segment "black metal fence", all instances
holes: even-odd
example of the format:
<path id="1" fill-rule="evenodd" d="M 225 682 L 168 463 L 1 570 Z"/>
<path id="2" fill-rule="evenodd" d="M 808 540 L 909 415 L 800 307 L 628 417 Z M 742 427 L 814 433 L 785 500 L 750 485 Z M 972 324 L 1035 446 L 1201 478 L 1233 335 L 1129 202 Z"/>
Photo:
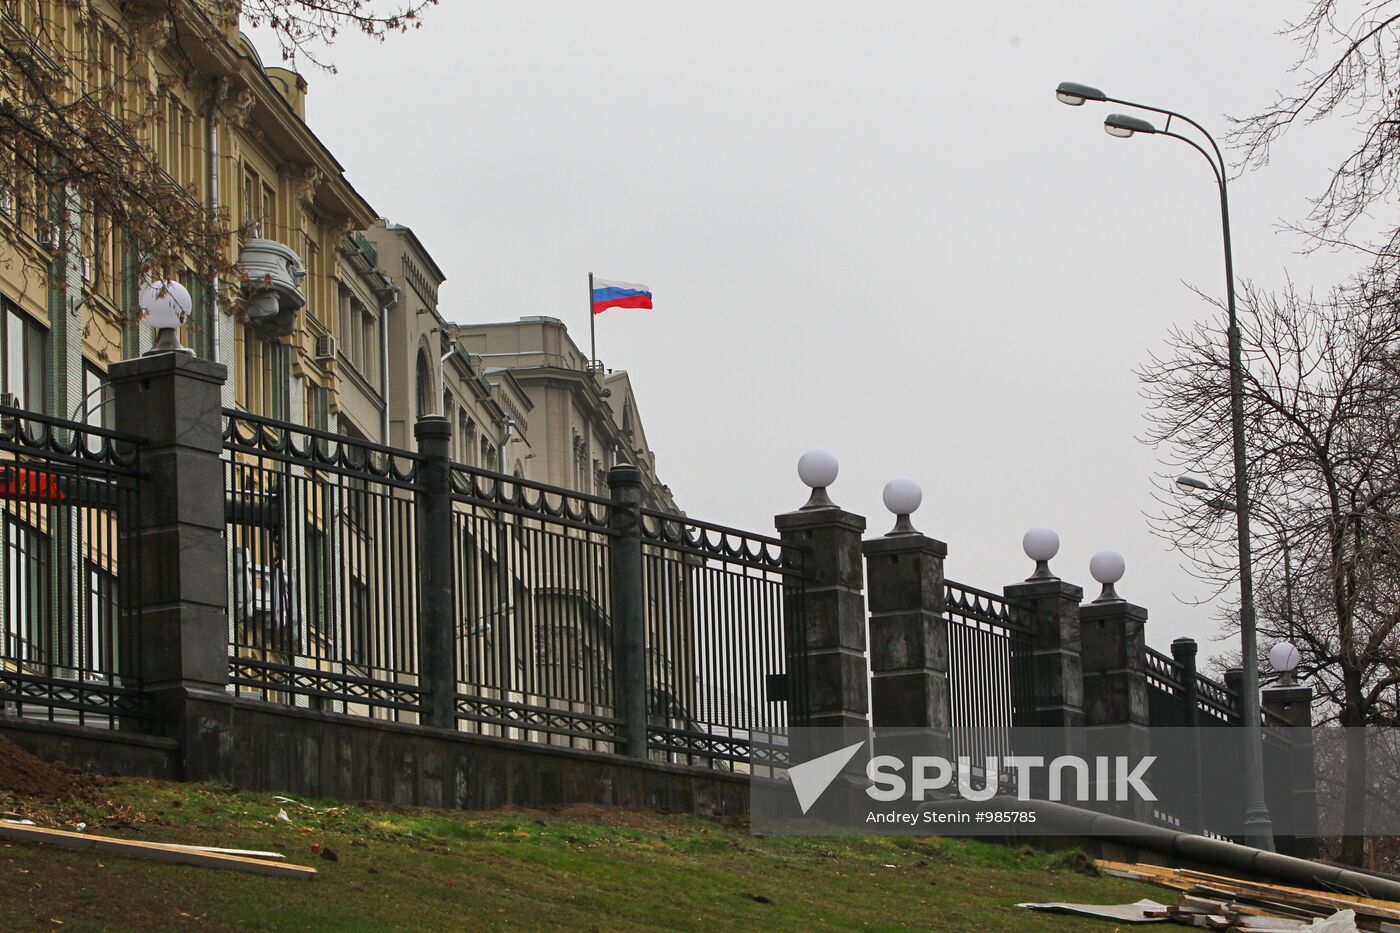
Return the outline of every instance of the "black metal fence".
<path id="1" fill-rule="evenodd" d="M 424 456 L 228 409 L 224 412 L 230 689 L 241 696 L 311 708 L 416 722 L 428 722 L 428 678 L 420 625 L 425 561 L 450 559 L 452 571 L 452 714 L 459 728 L 479 734 L 607 751 L 623 750 L 612 553 L 619 540 L 609 499 L 453 463 L 442 500 L 451 510 L 451 541 L 425 542 L 417 526 L 433 493 L 421 478 Z M 747 758 L 753 743 L 781 744 L 786 729 L 792 595 L 801 582 L 797 556 L 777 540 L 644 509 L 640 517 L 649 746 L 653 758 L 722 767 Z"/>
<path id="2" fill-rule="evenodd" d="M 452 483 L 456 617 L 456 713 L 460 726 L 468 731 L 611 751 L 617 734 L 614 647 L 608 553 L 611 537 L 608 500 L 456 464 L 452 466 Z"/>
<path id="3" fill-rule="evenodd" d="M 133 597 L 138 569 L 123 540 L 129 518 L 138 509 L 139 440 L 102 428 L 0 406 L 0 608 L 0 713 L 113 728 L 119 719 L 141 717 L 139 656 L 125 650 L 122 635 L 137 609 Z"/>
<path id="4" fill-rule="evenodd" d="M 1244 742 L 1211 743 L 1211 754 L 1201 754 L 1193 728 L 1235 728 L 1242 725 L 1239 696 L 1230 686 L 1217 682 L 1169 656 L 1148 647 L 1146 665 L 1150 725 L 1172 730 L 1153 734 L 1163 737 L 1164 747 L 1153 751 L 1163 754 L 1192 756 L 1197 781 L 1165 787 L 1153 814 L 1159 823 L 1217 836 L 1211 827 L 1234 825 L 1245 804 L 1243 788 L 1237 776 L 1243 771 Z M 1262 711 L 1266 802 L 1272 814 L 1285 817 L 1297 803 L 1293 778 L 1300 754 L 1306 754 L 1311 770 L 1311 738 L 1297 733 L 1272 712 Z"/>
<path id="5" fill-rule="evenodd" d="M 226 409 L 224 435 L 230 683 L 235 694 L 310 708 L 416 722 L 421 709 L 418 638 L 414 486 L 417 458 L 409 452 Z"/>
<path id="6" fill-rule="evenodd" d="M 970 756 L 976 761 L 992 755 L 1003 756 L 1010 752 L 1010 728 L 1035 725 L 1031 618 L 1026 609 L 992 593 L 951 581 L 945 581 L 944 605 L 948 623 L 951 736 L 954 754 Z"/>
<path id="7" fill-rule="evenodd" d="M 754 747 L 764 747 L 770 760 L 782 761 L 790 710 L 801 707 L 801 697 L 793 695 L 802 678 L 795 675 L 802 627 L 795 607 L 803 583 L 801 553 L 772 538 L 654 511 L 642 510 L 643 598 L 647 643 L 648 741 L 653 753 L 669 761 L 705 767 L 732 768 L 735 762 L 747 762 Z"/>

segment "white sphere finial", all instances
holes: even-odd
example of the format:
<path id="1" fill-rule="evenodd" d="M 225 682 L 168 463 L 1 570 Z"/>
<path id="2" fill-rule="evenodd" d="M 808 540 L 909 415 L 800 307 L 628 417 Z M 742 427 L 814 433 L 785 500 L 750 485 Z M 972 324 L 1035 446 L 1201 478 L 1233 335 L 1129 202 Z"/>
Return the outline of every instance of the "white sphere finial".
<path id="1" fill-rule="evenodd" d="M 828 450 L 821 448 L 813 448 L 799 458 L 797 470 L 801 481 L 810 488 L 817 489 L 829 487 L 837 478 L 839 465 L 835 456 Z"/>
<path id="2" fill-rule="evenodd" d="M 906 476 L 897 476 L 889 481 L 884 487 L 882 497 L 885 507 L 898 518 L 895 527 L 889 534 L 911 534 L 917 532 L 910 521 L 910 515 L 920 507 L 922 500 L 922 491 L 917 482 Z"/>
<path id="3" fill-rule="evenodd" d="M 157 330 L 157 338 L 150 352 L 162 352 L 170 350 L 182 350 L 176 331 L 191 315 L 193 308 L 192 299 L 187 289 L 176 280 L 157 280 L 144 287 L 139 295 L 138 304 L 141 316 L 149 325 Z"/>
<path id="4" fill-rule="evenodd" d="M 1022 542 L 1024 554 L 1036 563 L 1036 569 L 1031 579 L 1048 578 L 1053 576 L 1047 563 L 1056 556 L 1060 547 L 1060 538 L 1054 530 L 1047 527 L 1033 527 L 1024 534 Z"/>
<path id="5" fill-rule="evenodd" d="M 896 516 L 909 516 L 920 507 L 922 500 L 922 490 L 916 481 L 906 476 L 899 476 L 890 480 L 884 487 L 882 496 L 885 507 Z"/>
<path id="6" fill-rule="evenodd" d="M 1125 561 L 1121 554 L 1112 550 L 1101 550 L 1093 555 L 1090 561 L 1090 572 L 1092 577 L 1104 587 L 1099 600 L 1118 599 L 1114 586 L 1121 579 L 1125 571 Z"/>
<path id="7" fill-rule="evenodd" d="M 1301 660 L 1301 655 L 1296 646 L 1289 642 L 1281 641 L 1272 646 L 1268 656 L 1271 667 L 1280 674 L 1291 675 L 1297 668 Z"/>
<path id="8" fill-rule="evenodd" d="M 826 488 L 835 481 L 838 474 L 838 463 L 836 457 L 828 450 L 821 448 L 814 448 L 803 454 L 798 461 L 798 473 L 802 482 L 813 490 L 803 509 L 827 508 L 836 506 L 827 494 Z"/>

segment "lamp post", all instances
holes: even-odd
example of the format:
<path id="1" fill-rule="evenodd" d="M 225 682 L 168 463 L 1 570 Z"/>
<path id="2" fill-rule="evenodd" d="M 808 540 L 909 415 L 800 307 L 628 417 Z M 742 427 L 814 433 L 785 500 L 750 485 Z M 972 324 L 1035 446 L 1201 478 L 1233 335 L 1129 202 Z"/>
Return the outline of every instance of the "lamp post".
<path id="1" fill-rule="evenodd" d="M 1273 831 L 1264 795 L 1257 642 L 1249 522 L 1250 506 L 1246 468 L 1243 408 L 1243 370 L 1240 331 L 1237 322 L 1234 278 L 1225 165 L 1217 143 L 1201 125 L 1185 116 L 1166 109 L 1109 97 L 1098 88 L 1066 81 L 1056 88 L 1057 100 L 1071 106 L 1081 106 L 1087 102 L 1113 103 L 1166 116 L 1166 122 L 1160 130 L 1147 120 L 1126 114 L 1112 114 L 1105 119 L 1105 131 L 1119 139 L 1141 134 L 1166 136 L 1188 144 L 1206 158 L 1216 178 L 1220 200 L 1227 299 L 1231 413 L 1237 542 L 1240 579 L 1240 619 L 1243 672 L 1241 711 L 1244 723 L 1245 841 L 1258 848 L 1273 851 Z M 1210 153 L 1194 140 L 1170 130 L 1174 119 L 1192 126 L 1210 143 Z"/>
<path id="2" fill-rule="evenodd" d="M 1286 521 L 1271 507 L 1262 502 L 1252 502 L 1252 510 L 1263 515 L 1276 532 L 1282 544 L 1285 597 L 1284 620 L 1288 627 L 1288 637 L 1293 638 L 1296 634 L 1291 553 L 1292 541 Z M 1209 507 L 1218 511 L 1237 512 L 1236 504 L 1229 496 L 1204 480 L 1192 475 L 1184 475 L 1177 478 L 1176 485 L 1193 493 L 1210 494 L 1204 500 Z"/>
<path id="3" fill-rule="evenodd" d="M 151 348 L 143 356 L 166 352 L 194 352 L 182 346 L 178 338 L 178 328 L 184 324 L 192 312 L 192 301 L 188 290 L 175 280 L 161 280 L 149 283 L 139 295 L 139 307 L 141 315 L 158 333 Z"/>

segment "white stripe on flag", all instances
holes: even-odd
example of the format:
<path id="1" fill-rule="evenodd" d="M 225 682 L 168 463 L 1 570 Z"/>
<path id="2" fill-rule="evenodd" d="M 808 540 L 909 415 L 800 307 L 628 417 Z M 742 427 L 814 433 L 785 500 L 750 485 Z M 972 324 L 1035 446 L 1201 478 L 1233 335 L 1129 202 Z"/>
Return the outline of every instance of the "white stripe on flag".
<path id="1" fill-rule="evenodd" d="M 650 293 L 651 290 L 646 286 L 641 284 L 610 280 L 599 278 L 595 276 L 593 280 L 593 286 L 595 289 L 600 288 L 616 288 L 625 290 L 638 291 Z"/>

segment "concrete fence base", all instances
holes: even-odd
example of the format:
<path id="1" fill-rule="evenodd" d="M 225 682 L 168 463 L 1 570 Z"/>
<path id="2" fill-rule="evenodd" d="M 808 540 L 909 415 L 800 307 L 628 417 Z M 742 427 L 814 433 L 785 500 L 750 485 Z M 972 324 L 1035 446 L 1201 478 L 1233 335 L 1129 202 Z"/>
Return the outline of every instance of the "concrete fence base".
<path id="1" fill-rule="evenodd" d="M 709 816 L 747 815 L 749 798 L 748 775 L 685 767 L 557 746 L 543 745 L 230 698 L 188 703 L 190 733 L 201 737 L 184 756 L 176 739 L 50 723 L 0 718 L 0 733 L 39 757 L 93 773 L 214 782 L 245 789 L 319 798 L 460 809 L 485 809 L 508 805 L 533 807 L 585 803 Z"/>

